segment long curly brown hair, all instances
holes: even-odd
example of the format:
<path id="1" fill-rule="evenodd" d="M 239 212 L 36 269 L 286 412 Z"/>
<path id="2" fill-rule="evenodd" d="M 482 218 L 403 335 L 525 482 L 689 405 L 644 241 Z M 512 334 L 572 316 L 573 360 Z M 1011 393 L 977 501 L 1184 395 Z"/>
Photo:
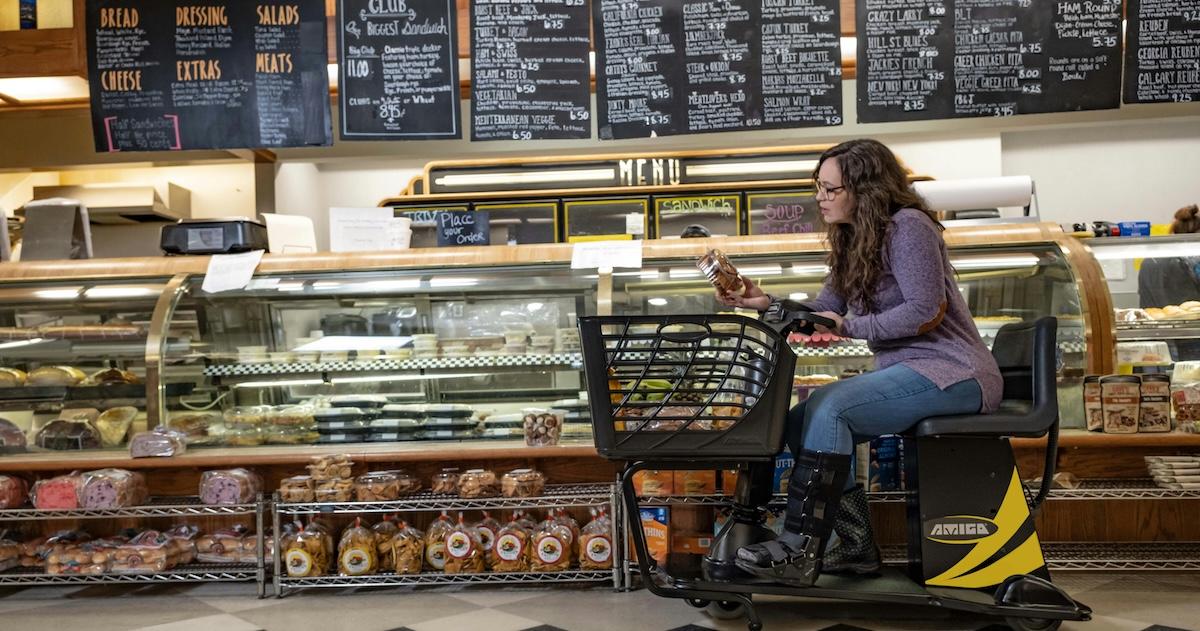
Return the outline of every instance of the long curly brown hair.
<path id="1" fill-rule="evenodd" d="M 883 272 L 886 240 L 893 213 L 905 207 L 925 212 L 941 231 L 942 226 L 923 198 L 911 188 L 905 168 L 887 146 L 873 139 L 854 139 L 834 146 L 822 154 L 814 171 L 814 179 L 825 161 L 835 159 L 841 170 L 844 194 L 853 195 L 853 206 L 849 213 L 849 223 L 830 224 L 826 233 L 830 249 L 827 259 L 830 271 L 827 281 L 832 289 L 845 299 L 849 305 L 859 313 L 873 313 L 876 309 L 875 292 Z"/>

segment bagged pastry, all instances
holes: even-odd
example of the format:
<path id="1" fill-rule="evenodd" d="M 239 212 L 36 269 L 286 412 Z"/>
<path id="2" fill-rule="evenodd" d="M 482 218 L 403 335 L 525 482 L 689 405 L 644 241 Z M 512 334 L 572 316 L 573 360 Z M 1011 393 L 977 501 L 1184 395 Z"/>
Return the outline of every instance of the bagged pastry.
<path id="1" fill-rule="evenodd" d="M 203 503 L 212 505 L 243 504 L 253 502 L 262 488 L 261 478 L 256 474 L 243 468 L 207 471 L 202 474 L 199 491 L 200 498 Z"/>
<path id="2" fill-rule="evenodd" d="M 186 435 L 180 431 L 164 427 L 158 427 L 151 431 L 138 433 L 131 439 L 129 449 L 132 458 L 158 457 L 170 457 L 186 453 L 187 440 Z"/>
<path id="3" fill-rule="evenodd" d="M 20 507 L 24 505 L 28 499 L 28 490 L 26 481 L 22 478 L 10 475 L 6 475 L 0 474 L 0 509 L 11 509 Z"/>
<path id="4" fill-rule="evenodd" d="M 395 516 L 384 516 L 383 520 L 372 526 L 371 529 L 375 536 L 377 553 L 380 571 L 390 571 L 394 570 L 394 560 L 391 549 L 388 543 L 395 534 L 399 531 L 399 527 L 395 524 Z"/>
<path id="5" fill-rule="evenodd" d="M 420 531 L 401 521 L 398 526 L 398 531 L 387 543 L 394 565 L 394 571 L 399 575 L 421 573 L 425 551 L 424 537 Z"/>
<path id="6" fill-rule="evenodd" d="M 298 476 L 294 476 L 281 480 L 279 491 L 280 501 L 290 503 L 302 503 L 315 501 L 315 485 L 311 476 L 303 475 Z"/>
<path id="7" fill-rule="evenodd" d="M 519 522 L 519 513 L 514 513 L 509 522 L 502 527 L 498 533 L 490 555 L 490 565 L 492 570 L 496 572 L 523 572 L 529 570 L 530 534 Z"/>
<path id="8" fill-rule="evenodd" d="M 82 484 L 82 477 L 77 473 L 72 473 L 38 481 L 34 484 L 30 494 L 33 505 L 37 508 L 43 510 L 73 510 L 79 508 L 79 491 Z"/>
<path id="9" fill-rule="evenodd" d="M 457 523 L 445 536 L 445 548 L 446 558 L 443 571 L 447 574 L 480 573 L 485 570 L 484 558 L 485 554 L 478 532 L 473 528 L 465 523 L 465 517 L 460 512 Z"/>
<path id="10" fill-rule="evenodd" d="M 484 510 L 481 520 L 473 525 L 479 536 L 480 541 L 484 554 L 485 565 L 490 569 L 491 565 L 491 553 L 494 547 L 495 541 L 501 528 L 501 524 L 496 519 L 492 518 L 488 512 Z"/>
<path id="11" fill-rule="evenodd" d="M 338 550 L 338 571 L 341 576 L 360 576 L 374 574 L 379 571 L 379 566 L 376 535 L 372 530 L 363 526 L 359 516 L 352 527 L 345 529 L 340 540 Z"/>
<path id="12" fill-rule="evenodd" d="M 499 483 L 494 472 L 481 469 L 473 469 L 464 472 L 458 479 L 458 495 L 463 498 L 474 498 L 493 497 L 499 495 Z"/>
<path id="13" fill-rule="evenodd" d="M 445 538 L 449 531 L 454 527 L 446 511 L 442 511 L 441 515 L 430 524 L 425 536 L 425 566 L 433 570 L 440 571 L 444 570 L 446 560 L 445 547 Z"/>
<path id="14" fill-rule="evenodd" d="M 600 509 L 595 517 L 582 529 L 579 539 L 579 550 L 578 560 L 580 568 L 586 570 L 607 570 L 612 568 L 613 564 L 612 554 L 613 546 L 611 535 L 612 529 L 611 519 L 607 515 L 605 510 Z"/>
<path id="15" fill-rule="evenodd" d="M 128 542 L 117 547 L 111 557 L 110 571 L 119 574 L 138 574 L 163 572 L 173 568 L 179 564 L 180 555 L 170 538 L 165 534 L 150 529 L 139 534 Z"/>
<path id="16" fill-rule="evenodd" d="M 555 521 L 562 525 L 567 527 L 571 535 L 570 543 L 572 544 L 572 555 L 577 557 L 580 551 L 579 546 L 579 542 L 581 530 L 579 523 L 564 509 L 555 509 L 554 516 Z"/>
<path id="17" fill-rule="evenodd" d="M 545 476 L 534 469 L 517 469 L 504 474 L 501 481 L 501 494 L 505 497 L 533 497 L 540 496 L 543 492 L 545 484 Z"/>
<path id="18" fill-rule="evenodd" d="M 532 541 L 530 567 L 532 571 L 543 572 L 565 571 L 569 569 L 571 564 L 572 536 L 570 528 L 556 520 L 552 515 L 548 515 L 547 519 L 540 523 Z"/>
<path id="19" fill-rule="evenodd" d="M 303 531 L 298 532 L 288 540 L 283 549 L 284 563 L 288 577 L 307 577 L 322 576 L 326 574 L 330 566 L 330 561 L 332 554 L 332 545 L 330 535 L 315 522 L 311 522 Z"/>
<path id="20" fill-rule="evenodd" d="M 116 509 L 144 504 L 149 495 L 145 478 L 142 473 L 119 469 L 104 469 L 83 473 L 80 491 L 80 507 L 86 509 Z"/>

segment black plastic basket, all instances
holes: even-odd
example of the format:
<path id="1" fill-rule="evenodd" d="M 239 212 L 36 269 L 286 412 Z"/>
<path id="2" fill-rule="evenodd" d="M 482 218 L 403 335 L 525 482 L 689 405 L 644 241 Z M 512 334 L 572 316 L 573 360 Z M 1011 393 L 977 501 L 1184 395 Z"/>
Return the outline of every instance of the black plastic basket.
<path id="1" fill-rule="evenodd" d="M 578 318 L 596 448 L 602 456 L 615 460 L 731 459 L 770 459 L 781 449 L 796 357 L 783 336 L 756 320 L 737 315 L 670 315 L 666 316 L 594 316 Z"/>

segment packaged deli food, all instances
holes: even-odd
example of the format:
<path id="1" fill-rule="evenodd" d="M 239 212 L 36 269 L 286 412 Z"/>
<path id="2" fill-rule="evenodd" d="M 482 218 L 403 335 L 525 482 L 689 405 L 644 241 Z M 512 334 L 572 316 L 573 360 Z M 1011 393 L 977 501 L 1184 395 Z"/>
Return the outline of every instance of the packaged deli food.
<path id="1" fill-rule="evenodd" d="M 1165 374 L 1146 374 L 1141 376 L 1141 399 L 1138 428 L 1138 432 L 1169 432 L 1171 428 L 1171 396 L 1170 377 Z"/>
<path id="2" fill-rule="evenodd" d="M 1200 382 L 1190 382 L 1172 384 L 1172 399 L 1176 423 L 1180 425 L 1193 423 L 1200 420 Z"/>
<path id="3" fill-rule="evenodd" d="M 284 566 L 288 576 L 296 578 L 322 576 L 328 572 L 333 554 L 331 536 L 314 522 L 306 528 L 293 534 L 282 546 Z"/>
<path id="4" fill-rule="evenodd" d="M 1105 422 L 1104 429 L 1105 433 L 1137 433 L 1140 411 L 1140 378 L 1135 375 L 1111 375 L 1101 378 L 1102 398 Z"/>
<path id="5" fill-rule="evenodd" d="M 148 489 L 145 478 L 140 472 L 111 468 L 83 473 L 79 492 L 80 508 L 89 509 L 115 509 L 143 505 L 148 497 Z"/>
<path id="6" fill-rule="evenodd" d="M 1087 427 L 1088 431 L 1102 431 L 1104 427 L 1104 421 L 1102 397 L 1102 392 L 1099 375 L 1086 375 L 1083 382 L 1083 398 Z"/>
<path id="7" fill-rule="evenodd" d="M 538 572 L 552 572 L 568 570 L 571 564 L 572 535 L 569 528 L 555 520 L 552 516 L 548 516 L 546 520 L 540 523 L 533 539 L 530 566 L 530 570 Z"/>
<path id="8" fill-rule="evenodd" d="M 24 431 L 20 429 L 17 425 L 6 419 L 0 418 L 0 454 L 11 453 L 22 453 L 27 451 L 27 439 Z"/>
<path id="9" fill-rule="evenodd" d="M 348 454 L 319 456 L 312 458 L 307 468 L 311 477 L 318 482 L 337 479 L 348 480 L 353 479 L 353 462 Z"/>
<path id="10" fill-rule="evenodd" d="M 501 524 L 486 511 L 484 511 L 479 522 L 472 524 L 478 535 L 482 549 L 484 553 L 483 558 L 486 567 L 490 570 L 492 562 L 492 552 L 496 538 L 501 528 Z"/>
<path id="11" fill-rule="evenodd" d="M 199 495 L 203 503 L 211 505 L 243 504 L 253 502 L 262 489 L 262 482 L 260 477 L 253 472 L 242 468 L 206 471 L 202 474 L 199 490 Z"/>
<path id="12" fill-rule="evenodd" d="M 137 407 L 127 406 L 121 406 L 108 409 L 100 414 L 93 424 L 99 433 L 102 446 L 106 448 L 117 447 L 124 444 L 129 434 L 131 426 L 139 413 Z"/>
<path id="13" fill-rule="evenodd" d="M 119 574 L 139 574 L 163 572 L 173 568 L 180 563 L 180 555 L 178 550 L 166 534 L 152 530 L 146 530 L 116 548 L 111 557 L 110 571 Z"/>
<path id="14" fill-rule="evenodd" d="M 564 413 L 559 410 L 550 410 L 538 408 L 527 408 L 522 410 L 523 418 L 523 428 L 526 445 L 531 446 L 552 446 L 558 444 L 564 419 Z"/>
<path id="15" fill-rule="evenodd" d="M 445 468 L 438 473 L 433 475 L 431 479 L 431 489 L 433 493 L 440 494 L 455 494 L 458 490 L 459 474 L 457 469 L 449 468 Z"/>
<path id="16" fill-rule="evenodd" d="M 355 519 L 354 524 L 343 531 L 338 548 L 338 573 L 343 576 L 359 576 L 375 574 L 379 571 L 379 565 L 376 534 L 370 529 L 362 525 L 361 517 Z"/>
<path id="17" fill-rule="evenodd" d="M 716 289 L 729 293 L 737 293 L 741 291 L 744 285 L 738 271 L 721 250 L 717 249 L 712 249 L 696 261 L 696 266 Z"/>
<path id="18" fill-rule="evenodd" d="M 281 480 L 279 491 L 281 501 L 291 503 L 296 503 L 311 502 L 315 501 L 315 484 L 311 476 L 303 475 L 298 476 L 294 476 Z"/>
<path id="19" fill-rule="evenodd" d="M 443 570 L 447 574 L 479 573 L 485 570 L 484 558 L 485 554 L 478 532 L 472 527 L 466 524 L 463 514 L 459 513 L 457 524 L 445 535 L 445 551 L 446 557 Z"/>
<path id="20" fill-rule="evenodd" d="M 223 418 L 226 429 L 252 429 L 257 430 L 265 424 L 272 411 L 271 406 L 260 405 L 256 406 L 240 406 L 225 410 Z"/>
<path id="21" fill-rule="evenodd" d="M 529 570 L 530 533 L 518 520 L 519 513 L 514 513 L 509 522 L 502 527 L 498 533 L 490 555 L 490 568 L 496 572 L 523 572 Z"/>
<path id="22" fill-rule="evenodd" d="M 446 511 L 442 511 L 439 517 L 432 522 L 425 534 L 424 551 L 424 561 L 427 568 L 436 571 L 444 571 L 446 559 L 445 550 L 445 537 L 453 527 L 453 524 L 448 516 Z"/>
<path id="23" fill-rule="evenodd" d="M 426 548 L 423 533 L 401 520 L 398 530 L 387 543 L 396 574 L 416 574 L 421 572 Z"/>
<path id="24" fill-rule="evenodd" d="M 167 425 L 172 428 L 184 432 L 190 444 L 207 444 L 215 442 L 214 429 L 221 427 L 223 423 L 222 416 L 216 413 L 187 413 L 171 415 Z"/>
<path id="25" fill-rule="evenodd" d="M 30 492 L 30 500 L 36 508 L 43 510 L 72 510 L 79 508 L 79 491 L 82 484 L 82 478 L 77 472 L 37 481 Z"/>
<path id="26" fill-rule="evenodd" d="M 592 520 L 581 530 L 578 559 L 580 569 L 589 570 L 606 570 L 611 569 L 613 564 L 612 553 L 612 525 L 611 520 L 604 509 L 600 509 Z"/>
<path id="27" fill-rule="evenodd" d="M 185 453 L 187 446 L 187 437 L 183 432 L 165 427 L 158 427 L 151 431 L 138 433 L 131 439 L 129 447 L 131 458 L 162 457 L 171 457 Z"/>
<path id="28" fill-rule="evenodd" d="M 24 506 L 28 499 L 28 487 L 26 481 L 22 478 L 11 475 L 0 474 L 0 509 L 10 509 Z"/>
<path id="29" fill-rule="evenodd" d="M 457 492 L 461 498 L 474 498 L 493 497 L 499 495 L 499 486 L 497 478 L 494 472 L 481 469 L 472 469 L 464 472 L 459 476 Z"/>
<path id="30" fill-rule="evenodd" d="M 505 497 L 536 497 L 542 495 L 545 484 L 545 476 L 536 470 L 528 469 L 517 469 L 504 474 L 501 480 L 501 494 Z"/>

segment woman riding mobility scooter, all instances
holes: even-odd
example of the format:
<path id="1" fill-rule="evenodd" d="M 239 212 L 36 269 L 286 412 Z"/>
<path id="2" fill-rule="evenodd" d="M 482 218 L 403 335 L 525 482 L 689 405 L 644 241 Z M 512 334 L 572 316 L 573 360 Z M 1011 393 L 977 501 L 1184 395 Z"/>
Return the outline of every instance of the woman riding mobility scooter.
<path id="1" fill-rule="evenodd" d="M 772 497 L 770 485 L 774 457 L 782 449 L 796 357 L 785 341 L 790 331 L 835 324 L 788 300 L 774 300 L 760 321 L 738 315 L 596 316 L 579 318 L 596 447 L 605 458 L 626 462 L 621 481 L 626 515 L 640 514 L 632 477 L 640 470 L 739 469 L 732 516 L 716 537 L 699 570 L 659 566 L 651 559 L 639 520 L 630 519 L 638 566 L 646 587 L 659 596 L 684 599 L 718 617 L 746 616 L 751 631 L 763 628 L 751 599 L 753 593 L 923 605 L 1002 617 L 1016 630 L 1054 630 L 1065 620 L 1089 620 L 1091 611 L 1051 584 L 1032 516 L 1047 495 L 1054 468 L 1058 422 L 1054 317 L 1004 326 L 993 342 L 993 353 L 1003 377 L 1003 400 L 996 413 L 933 417 L 920 421 L 907 435 L 908 567 L 886 568 L 871 576 L 818 575 L 810 586 L 787 585 L 740 569 L 738 550 L 774 539 L 774 533 L 763 526 L 763 511 Z M 1047 453 L 1041 488 L 1031 500 L 1019 479 L 1008 437 L 1047 437 Z M 828 510 L 820 501 L 805 504 Z"/>

